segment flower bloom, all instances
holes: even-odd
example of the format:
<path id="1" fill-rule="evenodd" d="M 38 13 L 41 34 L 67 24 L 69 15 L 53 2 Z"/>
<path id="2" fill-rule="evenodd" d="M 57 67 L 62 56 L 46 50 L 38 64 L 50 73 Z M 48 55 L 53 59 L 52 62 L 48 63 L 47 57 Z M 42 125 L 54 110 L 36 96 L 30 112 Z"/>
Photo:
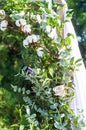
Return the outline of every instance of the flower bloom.
<path id="1" fill-rule="evenodd" d="M 31 34 L 33 35 L 31 35 L 27 37 L 25 37 L 27 38 L 23 40 L 23 46 L 25 47 L 29 45 L 29 44 L 34 42 L 34 43 L 38 41 L 40 37 L 38 36 L 40 35 Z"/>
<path id="2" fill-rule="evenodd" d="M 26 13 L 22 10 L 19 14 L 20 16 L 24 16 L 25 14 Z"/>
<path id="3" fill-rule="evenodd" d="M 49 33 L 51 32 L 51 27 L 52 26 L 48 25 L 46 27 L 46 32 Z"/>
<path id="4" fill-rule="evenodd" d="M 39 14 L 37 14 L 37 22 L 40 23 L 41 23 L 42 20 Z"/>
<path id="5" fill-rule="evenodd" d="M 31 26 L 28 24 L 26 25 L 22 28 L 22 31 L 26 33 L 30 33 L 31 31 Z"/>
<path id="6" fill-rule="evenodd" d="M 37 55 L 40 57 L 42 57 L 44 53 L 43 50 L 43 48 L 39 47 L 37 50 Z"/>
<path id="7" fill-rule="evenodd" d="M 40 38 L 39 35 L 32 34 L 32 40 L 33 42 L 37 42 L 39 39 Z"/>
<path id="8" fill-rule="evenodd" d="M 0 24 L 0 28 L 3 32 L 4 31 L 7 29 L 8 21 L 7 20 L 3 20 Z"/>
<path id="9" fill-rule="evenodd" d="M 48 37 L 50 37 L 52 39 L 56 40 L 57 36 L 57 31 L 55 26 L 50 33 L 49 32 Z"/>
<path id="10" fill-rule="evenodd" d="M 26 112 L 29 116 L 30 114 L 30 110 L 29 106 L 26 106 Z"/>
<path id="11" fill-rule="evenodd" d="M 6 15 L 4 10 L 0 10 L 0 20 L 3 20 L 4 19 Z"/>
<path id="12" fill-rule="evenodd" d="M 60 85 L 55 87 L 54 86 L 53 91 L 56 93 L 53 95 L 60 96 L 64 97 L 65 95 L 64 85 Z"/>
<path id="13" fill-rule="evenodd" d="M 20 27 L 26 25 L 26 20 L 24 19 L 23 19 L 16 20 L 16 24 L 15 22 L 16 26 Z"/>

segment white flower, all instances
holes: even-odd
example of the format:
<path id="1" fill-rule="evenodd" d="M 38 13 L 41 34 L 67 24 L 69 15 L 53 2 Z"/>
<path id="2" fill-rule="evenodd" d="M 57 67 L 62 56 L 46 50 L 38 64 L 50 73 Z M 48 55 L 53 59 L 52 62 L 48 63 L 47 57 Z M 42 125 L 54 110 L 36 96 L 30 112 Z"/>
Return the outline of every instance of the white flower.
<path id="1" fill-rule="evenodd" d="M 30 109 L 28 105 L 26 107 L 26 112 L 29 116 L 30 114 Z"/>
<path id="2" fill-rule="evenodd" d="M 29 37 L 25 37 L 27 38 L 23 40 L 23 46 L 26 48 L 31 42 L 32 44 L 32 36 L 27 36 Z"/>
<path id="3" fill-rule="evenodd" d="M 46 32 L 49 33 L 51 32 L 51 27 L 52 26 L 48 25 L 46 27 Z"/>
<path id="4" fill-rule="evenodd" d="M 0 18 L 1 20 L 5 18 L 6 15 L 4 10 L 0 10 Z"/>
<path id="5" fill-rule="evenodd" d="M 16 26 L 20 27 L 26 25 L 26 20 L 24 19 L 23 19 L 16 20 L 16 24 L 15 22 Z"/>
<path id="6" fill-rule="evenodd" d="M 32 38 L 33 42 L 37 42 L 39 39 L 39 35 L 32 34 Z"/>
<path id="7" fill-rule="evenodd" d="M 25 14 L 26 13 L 22 10 L 19 14 L 20 16 L 24 16 Z"/>
<path id="8" fill-rule="evenodd" d="M 64 97 L 65 95 L 64 85 L 60 85 L 55 87 L 54 86 L 53 91 L 56 93 L 53 95 L 60 96 Z"/>
<path id="9" fill-rule="evenodd" d="M 25 47 L 29 45 L 31 43 L 36 42 L 40 39 L 39 35 L 32 34 L 32 35 L 25 37 L 27 38 L 23 40 L 23 46 Z"/>
<path id="10" fill-rule="evenodd" d="M 33 35 L 31 35 L 26 38 L 26 39 L 29 45 L 29 43 L 32 43 L 32 39 L 33 41 L 32 36 Z"/>
<path id="11" fill-rule="evenodd" d="M 37 50 L 37 55 L 40 57 L 42 57 L 44 53 L 43 50 L 43 48 L 39 47 Z"/>
<path id="12" fill-rule="evenodd" d="M 40 23 L 41 23 L 42 20 L 39 14 L 37 14 L 37 22 Z"/>
<path id="13" fill-rule="evenodd" d="M 48 37 L 50 37 L 52 39 L 56 40 L 57 36 L 57 31 L 55 26 L 50 33 L 49 32 Z"/>
<path id="14" fill-rule="evenodd" d="M 26 25 L 22 28 L 22 31 L 26 33 L 30 33 L 31 31 L 31 26 L 28 24 Z"/>
<path id="15" fill-rule="evenodd" d="M 7 20 L 3 20 L 0 25 L 0 29 L 3 31 L 5 31 L 7 29 L 8 21 Z"/>
<path id="16" fill-rule="evenodd" d="M 23 46 L 26 48 L 28 45 L 29 44 L 27 40 L 25 40 L 27 39 L 23 40 Z"/>

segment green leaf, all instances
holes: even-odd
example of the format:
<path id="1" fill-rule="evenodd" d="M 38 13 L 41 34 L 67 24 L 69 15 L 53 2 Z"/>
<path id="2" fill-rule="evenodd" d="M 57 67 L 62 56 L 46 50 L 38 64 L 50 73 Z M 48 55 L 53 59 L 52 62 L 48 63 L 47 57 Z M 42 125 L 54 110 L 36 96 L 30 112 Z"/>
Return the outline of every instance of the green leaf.
<path id="1" fill-rule="evenodd" d="M 19 130 L 24 130 L 24 125 L 20 125 L 19 128 Z"/>
<path id="2" fill-rule="evenodd" d="M 81 57 L 79 60 L 78 58 L 75 62 L 75 64 L 80 63 L 82 61 Z"/>
<path id="3" fill-rule="evenodd" d="M 53 77 L 54 72 L 53 68 L 49 68 L 49 74 Z"/>
<path id="4" fill-rule="evenodd" d="M 47 78 L 46 78 L 43 83 L 42 86 L 44 87 L 48 87 L 50 83 L 51 79 Z"/>
<path id="5" fill-rule="evenodd" d="M 74 63 L 74 58 L 73 56 L 70 60 L 70 65 L 73 65 Z"/>
<path id="6" fill-rule="evenodd" d="M 13 88 L 14 92 L 17 92 L 18 87 L 13 85 L 10 86 Z"/>
<path id="7" fill-rule="evenodd" d="M 50 107 L 53 111 L 54 110 L 57 108 L 58 104 L 56 103 L 52 105 L 50 105 Z"/>

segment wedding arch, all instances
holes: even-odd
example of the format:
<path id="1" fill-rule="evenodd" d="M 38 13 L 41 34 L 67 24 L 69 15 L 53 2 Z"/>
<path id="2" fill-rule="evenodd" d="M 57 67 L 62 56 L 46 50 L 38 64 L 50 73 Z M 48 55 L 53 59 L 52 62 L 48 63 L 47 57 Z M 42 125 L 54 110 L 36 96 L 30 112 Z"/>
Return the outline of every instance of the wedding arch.
<path id="1" fill-rule="evenodd" d="M 0 11 L 0 31 L 2 31 L 2 36 L 4 32 L 4 34 L 8 40 L 11 36 L 11 42 L 17 43 L 20 48 L 19 51 L 22 63 L 19 66 L 20 70 L 16 76 L 18 80 L 15 85 L 11 85 L 12 89 L 19 95 L 21 99 L 19 103 L 18 112 L 19 115 L 17 120 L 12 125 L 12 127 L 22 130 L 63 130 L 73 130 L 81 128 L 83 124 L 83 119 L 85 122 L 86 116 L 86 101 L 85 103 L 86 95 L 86 81 L 85 79 L 86 75 L 86 71 L 83 63 L 78 45 L 77 38 L 75 31 L 70 18 L 70 12 L 67 8 L 67 3 L 63 0 L 24 0 L 20 0 L 21 4 L 19 8 L 19 1 L 12 0 L 12 5 L 8 2 L 4 10 L 3 7 Z M 78 109 L 83 110 L 83 116 L 79 116 L 79 110 Z M 82 130 L 86 130 L 86 127 L 83 127 Z M 17 64 L 15 62 L 15 67 Z"/>

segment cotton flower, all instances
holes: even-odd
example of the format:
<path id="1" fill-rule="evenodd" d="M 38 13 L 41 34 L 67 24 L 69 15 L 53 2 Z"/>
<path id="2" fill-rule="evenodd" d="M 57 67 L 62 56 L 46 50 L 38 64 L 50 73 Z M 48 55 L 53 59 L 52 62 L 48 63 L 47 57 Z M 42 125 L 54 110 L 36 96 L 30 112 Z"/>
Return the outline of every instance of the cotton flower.
<path id="1" fill-rule="evenodd" d="M 60 96 L 64 97 L 65 95 L 64 85 L 61 85 L 54 87 L 53 90 L 55 93 L 54 95 L 56 96 Z"/>
<path id="2" fill-rule="evenodd" d="M 37 14 L 37 22 L 40 23 L 41 23 L 42 20 L 39 14 Z"/>
<path id="3" fill-rule="evenodd" d="M 50 37 L 52 39 L 56 40 L 57 36 L 57 31 L 55 26 L 50 33 L 49 32 L 48 37 Z"/>
<path id="4" fill-rule="evenodd" d="M 51 32 L 51 27 L 52 26 L 48 25 L 46 27 L 46 32 L 49 33 Z"/>
<path id="5" fill-rule="evenodd" d="M 42 57 L 44 53 L 43 50 L 43 48 L 39 47 L 37 50 L 37 55 L 40 57 Z"/>
<path id="6" fill-rule="evenodd" d="M 15 22 L 16 26 L 20 27 L 26 25 L 26 20 L 24 19 L 23 19 L 16 20 L 16 24 Z"/>
<path id="7" fill-rule="evenodd" d="M 28 24 L 26 25 L 22 28 L 22 31 L 26 33 L 30 33 L 31 31 L 31 26 Z"/>
<path id="8" fill-rule="evenodd" d="M 3 20 L 4 19 L 6 15 L 4 10 L 0 10 L 0 20 Z"/>
<path id="9" fill-rule="evenodd" d="M 7 20 L 3 20 L 0 25 L 0 29 L 3 31 L 5 31 L 7 29 L 8 21 Z"/>

